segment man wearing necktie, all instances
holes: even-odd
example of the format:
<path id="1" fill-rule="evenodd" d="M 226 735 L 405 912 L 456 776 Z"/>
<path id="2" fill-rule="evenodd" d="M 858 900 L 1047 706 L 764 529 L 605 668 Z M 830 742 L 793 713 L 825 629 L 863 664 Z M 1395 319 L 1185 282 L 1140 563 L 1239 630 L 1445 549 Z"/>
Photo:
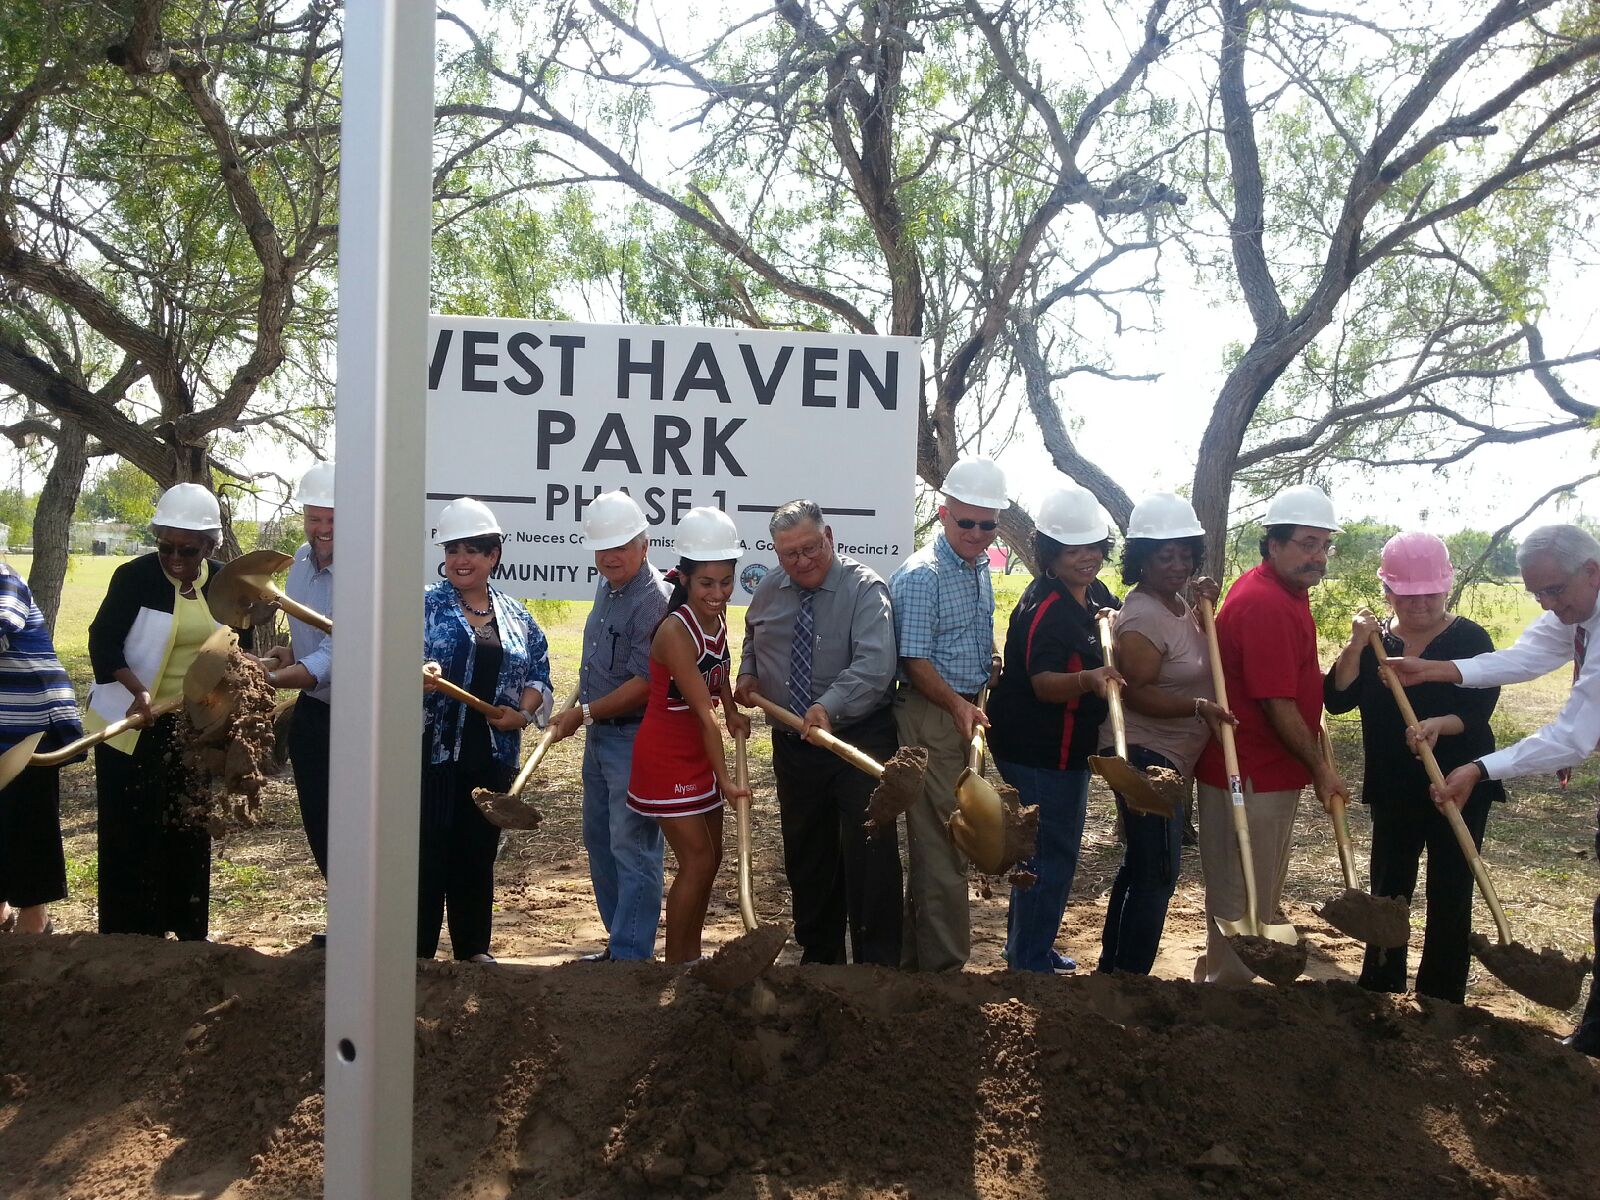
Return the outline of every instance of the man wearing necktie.
<path id="1" fill-rule="evenodd" d="M 830 731 L 882 762 L 898 748 L 890 703 L 896 668 L 894 631 L 887 586 L 873 570 L 836 551 L 832 532 L 815 502 L 797 499 L 779 507 L 768 524 L 779 566 L 761 581 L 748 608 L 736 699 L 749 706 L 756 692 L 793 710 L 809 727 Z M 773 761 L 796 936 L 805 962 L 846 963 L 846 929 L 853 962 L 896 966 L 901 944 L 901 870 L 896 833 L 869 837 L 864 830 L 868 800 L 876 783 L 870 776 L 786 729 L 773 727 Z"/>
<path id="2" fill-rule="evenodd" d="M 1390 659 L 1391 667 L 1404 685 L 1438 680 L 1473 687 L 1498 686 L 1537 679 L 1569 662 L 1573 663 L 1573 685 L 1567 701 L 1555 720 L 1518 742 L 1450 772 L 1442 789 L 1434 789 L 1435 803 L 1463 805 L 1476 783 L 1484 779 L 1504 779 L 1552 771 L 1564 774 L 1587 759 L 1600 743 L 1600 658 L 1590 662 L 1586 652 L 1600 626 L 1600 542 L 1577 525 L 1554 525 L 1536 528 L 1520 545 L 1517 556 L 1525 587 L 1544 610 L 1512 647 L 1470 659 L 1442 662 L 1408 658 Z M 1600 970 L 1598 966 L 1580 1025 L 1564 1042 L 1591 1056 L 1600 1058 Z M 1600 900 L 1597 896 L 1593 915 L 1595 940 L 1600 943 Z M 1600 815 L 1597 811 L 1596 856 L 1600 860 Z"/>

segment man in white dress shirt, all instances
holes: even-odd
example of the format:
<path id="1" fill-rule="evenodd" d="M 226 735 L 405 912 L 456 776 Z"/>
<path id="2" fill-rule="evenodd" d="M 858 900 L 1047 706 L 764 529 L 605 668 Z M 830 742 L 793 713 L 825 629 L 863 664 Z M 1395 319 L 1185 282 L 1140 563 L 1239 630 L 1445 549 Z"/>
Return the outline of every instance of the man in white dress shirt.
<path id="1" fill-rule="evenodd" d="M 1568 663 L 1573 663 L 1573 685 L 1566 703 L 1555 720 L 1520 741 L 1452 771 L 1441 788 L 1434 789 L 1435 803 L 1462 805 L 1480 779 L 1504 779 L 1546 772 L 1559 773 L 1564 787 L 1569 770 L 1585 761 L 1600 743 L 1600 653 L 1587 653 L 1600 631 L 1600 542 L 1576 525 L 1550 525 L 1533 530 L 1519 548 L 1517 557 L 1526 589 L 1545 610 L 1510 648 L 1467 660 L 1441 662 L 1410 658 L 1391 659 L 1391 665 L 1403 685 L 1435 680 L 1473 687 L 1497 686 L 1535 680 Z M 1593 1057 L 1600 1057 L 1600 969 L 1599 965 L 1578 1029 L 1563 1042 Z M 1593 917 L 1595 937 L 1600 943 L 1600 899 L 1597 895 Z M 1596 856 L 1600 860 L 1600 815 L 1597 811 Z"/>

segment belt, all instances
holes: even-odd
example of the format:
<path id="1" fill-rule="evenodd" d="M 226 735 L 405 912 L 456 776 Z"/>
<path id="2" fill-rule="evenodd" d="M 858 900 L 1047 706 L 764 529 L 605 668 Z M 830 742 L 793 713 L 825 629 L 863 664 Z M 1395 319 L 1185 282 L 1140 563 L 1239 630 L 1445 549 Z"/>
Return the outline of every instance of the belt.
<path id="1" fill-rule="evenodd" d="M 914 685 L 908 682 L 902 682 L 897 685 L 897 695 L 904 696 L 914 694 L 920 694 Z M 965 693 L 955 693 L 969 703 L 976 704 L 981 692 Z"/>
<path id="2" fill-rule="evenodd" d="M 639 724 L 643 718 L 643 712 L 611 718 L 595 718 L 592 724 L 603 726 L 626 726 Z"/>

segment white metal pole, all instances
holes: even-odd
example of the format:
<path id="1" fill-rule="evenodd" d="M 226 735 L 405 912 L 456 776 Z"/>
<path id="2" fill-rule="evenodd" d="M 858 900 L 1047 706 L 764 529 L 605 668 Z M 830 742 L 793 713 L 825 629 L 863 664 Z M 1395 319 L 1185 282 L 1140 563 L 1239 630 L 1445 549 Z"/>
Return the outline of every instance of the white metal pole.
<path id="1" fill-rule="evenodd" d="M 330 875 L 325 1044 L 325 1196 L 339 1200 L 397 1200 L 411 1195 L 415 994 L 415 924 L 421 717 L 420 665 L 425 404 L 423 367 L 429 288 L 434 7 L 414 0 L 349 0 L 345 9 L 340 189 L 338 370 L 336 419 L 338 532 L 334 606 L 337 625 L 332 690 Z"/>

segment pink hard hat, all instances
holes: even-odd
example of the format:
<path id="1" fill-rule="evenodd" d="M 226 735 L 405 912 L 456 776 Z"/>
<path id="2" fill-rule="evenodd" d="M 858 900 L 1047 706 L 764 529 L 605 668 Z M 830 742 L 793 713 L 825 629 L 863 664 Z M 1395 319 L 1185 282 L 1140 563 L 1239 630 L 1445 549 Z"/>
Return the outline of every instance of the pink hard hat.
<path id="1" fill-rule="evenodd" d="M 1397 533 L 1383 547 L 1377 576 L 1390 591 L 1398 595 L 1421 595 L 1445 593 L 1450 590 L 1455 576 L 1446 544 L 1436 536 L 1419 531 Z"/>

